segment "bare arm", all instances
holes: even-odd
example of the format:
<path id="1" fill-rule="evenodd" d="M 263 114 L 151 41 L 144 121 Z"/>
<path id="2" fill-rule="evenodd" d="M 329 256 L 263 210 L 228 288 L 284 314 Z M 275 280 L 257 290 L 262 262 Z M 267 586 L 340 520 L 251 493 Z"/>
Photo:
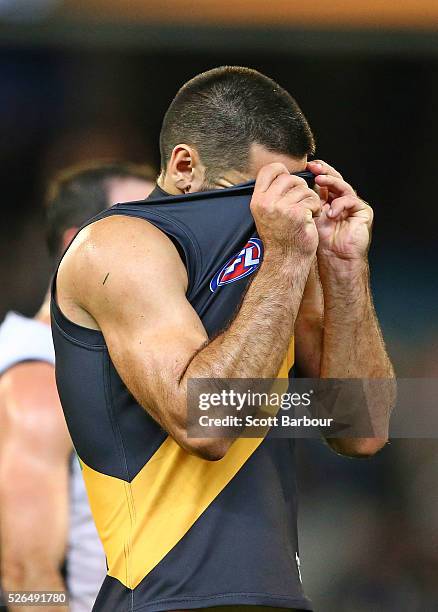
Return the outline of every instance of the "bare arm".
<path id="1" fill-rule="evenodd" d="M 321 258 L 320 265 L 325 285 L 325 321 L 321 373 L 321 378 L 384 379 L 393 379 L 394 373 L 387 354 L 373 305 L 369 283 L 369 274 L 366 262 L 342 273 L 336 264 L 333 268 L 331 260 Z M 394 400 L 394 387 L 383 380 L 378 387 L 369 386 L 367 407 L 369 411 L 369 418 L 376 437 L 371 438 L 361 437 L 346 439 L 332 439 L 328 442 L 336 452 L 357 456 L 370 456 L 386 444 L 390 413 Z"/>
<path id="2" fill-rule="evenodd" d="M 317 245 L 317 234 L 312 215 L 319 214 L 320 201 L 301 179 L 290 175 L 282 164 L 271 164 L 259 173 L 251 205 L 259 233 L 265 245 L 264 260 L 246 295 L 234 320 L 225 331 L 210 342 L 199 318 L 185 297 L 187 278 L 185 269 L 174 246 L 164 234 L 143 220 L 119 217 L 101 221 L 91 226 L 64 261 L 58 276 L 58 300 L 63 311 L 70 317 L 80 316 L 74 302 L 95 321 L 104 334 L 115 367 L 127 386 L 144 408 L 187 450 L 208 459 L 216 459 L 223 456 L 231 442 L 216 439 L 189 440 L 186 431 L 186 386 L 189 378 L 269 378 L 277 375 L 289 344 L 307 276 Z M 78 288 L 76 294 L 70 301 L 67 296 L 72 287 Z"/>
<path id="3" fill-rule="evenodd" d="M 316 181 L 319 187 L 327 191 L 328 196 L 318 223 L 319 242 L 318 253 L 318 263 L 324 298 L 324 321 L 323 344 L 321 359 L 321 378 L 385 379 L 389 381 L 395 376 L 386 351 L 371 296 L 367 255 L 370 239 L 373 216 L 371 208 L 358 197 L 350 185 L 344 181 L 338 172 L 322 161 L 321 167 Z M 331 439 L 329 443 L 333 449 L 344 454 L 356 456 L 368 456 L 380 449 L 386 442 L 391 409 L 394 402 L 395 385 L 382 382 L 378 399 L 374 391 L 370 392 L 368 405 L 370 421 L 376 434 L 374 438 Z M 318 172 L 318 167 L 311 162 L 311 170 Z"/>
<path id="4" fill-rule="evenodd" d="M 32 362 L 18 365 L 2 376 L 0 387 L 0 409 L 4 426 L 0 456 L 0 537 L 2 586 L 5 591 L 36 590 L 65 590 L 60 570 L 65 552 L 67 523 L 68 485 L 68 458 L 71 447 L 56 389 L 53 366 L 44 363 Z M 34 608 L 11 606 L 10 610 L 24 612 Z M 54 610 L 51 606 L 39 608 L 43 611 Z"/>
<path id="5" fill-rule="evenodd" d="M 298 376 L 308 378 L 319 378 L 321 374 L 321 363 L 323 344 L 324 322 L 324 302 L 321 284 L 318 271 L 317 262 L 315 258 L 308 276 L 302 300 L 295 325 L 295 361 Z"/>
<path id="6" fill-rule="evenodd" d="M 385 347 L 373 305 L 369 282 L 369 273 L 366 261 L 355 279 L 349 273 L 342 281 L 342 275 L 329 267 L 330 260 L 325 262 L 320 258 L 321 266 L 326 288 L 323 296 L 318 271 L 312 268 L 306 286 L 295 326 L 295 350 L 298 376 L 313 378 L 342 378 L 371 379 L 376 378 L 391 379 L 394 375 Z M 340 438 L 327 440 L 329 444 L 336 452 L 350 456 L 369 456 L 376 452 L 386 441 L 386 435 L 369 438 L 345 439 Z M 394 387 L 382 382 L 377 389 L 383 394 L 378 398 L 380 410 L 370 415 L 376 431 L 386 432 L 390 409 L 394 400 Z"/>

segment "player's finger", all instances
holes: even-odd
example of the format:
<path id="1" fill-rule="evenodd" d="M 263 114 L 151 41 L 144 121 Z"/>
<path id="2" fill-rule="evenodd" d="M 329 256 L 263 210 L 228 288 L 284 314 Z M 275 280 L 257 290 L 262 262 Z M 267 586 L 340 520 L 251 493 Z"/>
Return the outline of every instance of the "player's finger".
<path id="1" fill-rule="evenodd" d="M 321 202 L 317 194 L 313 190 L 309 189 L 300 191 L 298 198 L 295 192 L 299 188 L 295 188 L 285 199 L 289 199 L 293 206 L 298 206 L 309 209 L 312 213 L 312 216 L 319 216 L 321 209 Z"/>
<path id="2" fill-rule="evenodd" d="M 327 218 L 327 214 L 330 209 L 330 205 L 326 203 L 321 208 L 320 214 L 319 216 L 318 223 L 323 223 Z"/>
<path id="3" fill-rule="evenodd" d="M 269 188 L 269 192 L 274 198 L 279 198 L 279 199 L 283 197 L 293 190 L 297 189 L 308 190 L 309 188 L 306 182 L 303 178 L 294 175 L 288 174 L 282 174 L 277 176 Z"/>
<path id="4" fill-rule="evenodd" d="M 299 203 L 302 200 L 306 198 L 311 196 L 315 197 L 316 195 L 314 191 L 310 189 L 304 180 L 302 184 L 296 184 L 288 189 L 289 190 L 282 195 L 286 205 Z"/>
<path id="5" fill-rule="evenodd" d="M 315 198 L 316 197 L 309 197 L 307 198 L 306 198 L 300 202 L 300 206 L 304 207 L 308 209 L 312 212 L 312 217 L 318 217 L 321 215 L 321 211 L 322 209 L 320 200 Z"/>
<path id="6" fill-rule="evenodd" d="M 322 160 L 313 160 L 307 163 L 307 169 L 317 175 L 321 174 L 325 174 L 337 177 L 342 179 L 342 175 L 334 168 L 326 162 Z"/>
<path id="7" fill-rule="evenodd" d="M 327 216 L 334 219 L 338 217 L 344 212 L 348 212 L 350 215 L 366 209 L 368 205 L 364 201 L 359 198 L 355 196 L 348 195 L 336 199 L 332 201 L 330 208 L 327 212 Z"/>
<path id="8" fill-rule="evenodd" d="M 315 185 L 314 189 L 315 191 L 318 195 L 320 199 L 323 204 L 327 202 L 329 198 L 329 191 L 327 187 L 321 187 L 317 185 Z"/>
<path id="9" fill-rule="evenodd" d="M 267 191 L 275 179 L 279 176 L 283 174 L 290 176 L 290 174 L 287 168 L 284 164 L 278 163 L 274 163 L 263 166 L 258 173 L 256 180 L 254 191 L 256 193 L 263 193 Z"/>
<path id="10" fill-rule="evenodd" d="M 346 195 L 356 195 L 354 189 L 345 181 L 341 178 L 329 175 L 319 175 L 315 177 L 315 181 L 318 185 L 322 187 L 326 187 L 338 197 Z"/>

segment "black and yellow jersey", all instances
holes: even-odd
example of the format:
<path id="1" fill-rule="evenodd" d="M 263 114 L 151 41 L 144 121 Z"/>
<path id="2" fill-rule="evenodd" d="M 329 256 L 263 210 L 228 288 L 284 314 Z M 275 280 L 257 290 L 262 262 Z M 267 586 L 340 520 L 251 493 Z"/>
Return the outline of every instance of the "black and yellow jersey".
<path id="1" fill-rule="evenodd" d="M 294 441 L 289 439 L 237 439 L 223 459 L 213 463 L 188 454 L 160 427 L 134 399 L 115 370 L 102 333 L 75 324 L 64 317 L 53 298 L 52 291 L 52 325 L 56 356 L 57 383 L 68 426 L 80 460 L 94 518 L 106 553 L 108 573 L 93 609 L 100 612 L 121 612 L 182 610 L 232 605 L 252 605 L 311 610 L 311 603 L 303 596 L 299 568 L 297 533 L 297 498 L 294 463 Z M 91 222 L 113 215 L 126 215 L 142 218 L 152 223 L 172 239 L 186 265 L 189 281 L 187 297 L 201 319 L 210 337 L 222 330 L 233 317 L 249 279 L 259 266 L 263 256 L 263 245 L 256 233 L 249 207 L 254 182 L 226 189 L 170 197 L 157 188 L 146 201 L 119 204 L 99 214 Z M 280 375 L 286 378 L 293 363 L 293 342 L 293 338 Z"/>

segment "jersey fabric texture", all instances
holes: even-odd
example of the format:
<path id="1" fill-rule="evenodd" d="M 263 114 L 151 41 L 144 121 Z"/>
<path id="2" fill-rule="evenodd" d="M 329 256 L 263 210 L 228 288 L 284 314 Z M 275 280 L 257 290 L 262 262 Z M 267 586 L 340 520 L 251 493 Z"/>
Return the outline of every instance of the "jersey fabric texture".
<path id="1" fill-rule="evenodd" d="M 93 521 L 77 456 L 72 452 L 69 486 L 70 490 L 68 543 L 66 557 L 66 577 L 69 596 L 70 612 L 90 612 L 106 573 L 105 556 Z M 0 375 L 19 363 L 31 361 L 43 361 L 55 366 L 55 357 L 50 326 L 10 311 L 6 316 L 0 328 Z"/>
<path id="2" fill-rule="evenodd" d="M 285 439 L 237 439 L 223 459 L 213 463 L 188 454 L 155 422 L 130 394 L 114 367 L 102 334 L 69 321 L 61 312 L 55 301 L 56 275 L 52 288 L 52 326 L 57 362 L 57 382 L 67 422 L 82 466 L 93 514 L 107 557 L 108 573 L 93 610 L 97 612 L 157 612 L 231 605 L 251 605 L 312 610 L 311 604 L 303 594 L 298 568 L 297 499 L 294 463 L 294 440 Z M 263 245 L 257 235 L 249 206 L 254 186 L 253 182 L 226 189 L 171 197 L 157 188 L 146 201 L 119 204 L 99 214 L 90 223 L 115 215 L 132 216 L 152 223 L 172 240 L 185 263 L 189 280 L 187 298 L 201 319 L 210 338 L 223 330 L 234 316 L 249 281 L 261 262 Z M 279 376 L 286 378 L 293 364 L 293 341 L 291 337 L 290 347 Z"/>

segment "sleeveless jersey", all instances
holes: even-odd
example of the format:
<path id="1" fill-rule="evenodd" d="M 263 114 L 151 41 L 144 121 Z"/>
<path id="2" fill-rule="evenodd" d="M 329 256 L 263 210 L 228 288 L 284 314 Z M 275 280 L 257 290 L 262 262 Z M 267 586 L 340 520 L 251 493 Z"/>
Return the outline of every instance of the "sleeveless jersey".
<path id="1" fill-rule="evenodd" d="M 106 552 L 108 573 L 93 610 L 101 612 L 157 612 L 231 605 L 252 605 L 311 610 L 311 604 L 303 594 L 298 565 L 297 516 L 297 496 L 294 463 L 294 440 L 285 439 L 237 439 L 222 460 L 210 462 L 187 453 L 160 427 L 134 399 L 116 371 L 101 332 L 82 327 L 68 320 L 61 312 L 55 301 L 56 275 L 52 288 L 52 326 L 56 355 L 57 383 L 67 422 L 81 462 L 94 518 Z M 210 338 L 224 329 L 236 312 L 248 282 L 262 260 L 263 245 L 257 235 L 249 205 L 254 186 L 253 182 L 230 188 L 171 197 L 157 188 L 146 201 L 119 204 L 99 214 L 90 223 L 117 214 L 145 219 L 164 232 L 175 244 L 186 266 L 189 280 L 187 298 L 201 319 Z M 293 363 L 293 341 L 280 374 L 286 378 Z"/>
<path id="2" fill-rule="evenodd" d="M 104 553 L 94 525 L 80 468 L 77 458 L 73 452 L 70 465 L 69 529 L 66 558 L 66 578 L 70 601 L 70 612 L 90 612 L 106 571 Z M 55 357 L 50 327 L 42 322 L 9 312 L 0 328 L 0 376 L 15 365 L 28 361 L 43 361 L 55 366 Z"/>

